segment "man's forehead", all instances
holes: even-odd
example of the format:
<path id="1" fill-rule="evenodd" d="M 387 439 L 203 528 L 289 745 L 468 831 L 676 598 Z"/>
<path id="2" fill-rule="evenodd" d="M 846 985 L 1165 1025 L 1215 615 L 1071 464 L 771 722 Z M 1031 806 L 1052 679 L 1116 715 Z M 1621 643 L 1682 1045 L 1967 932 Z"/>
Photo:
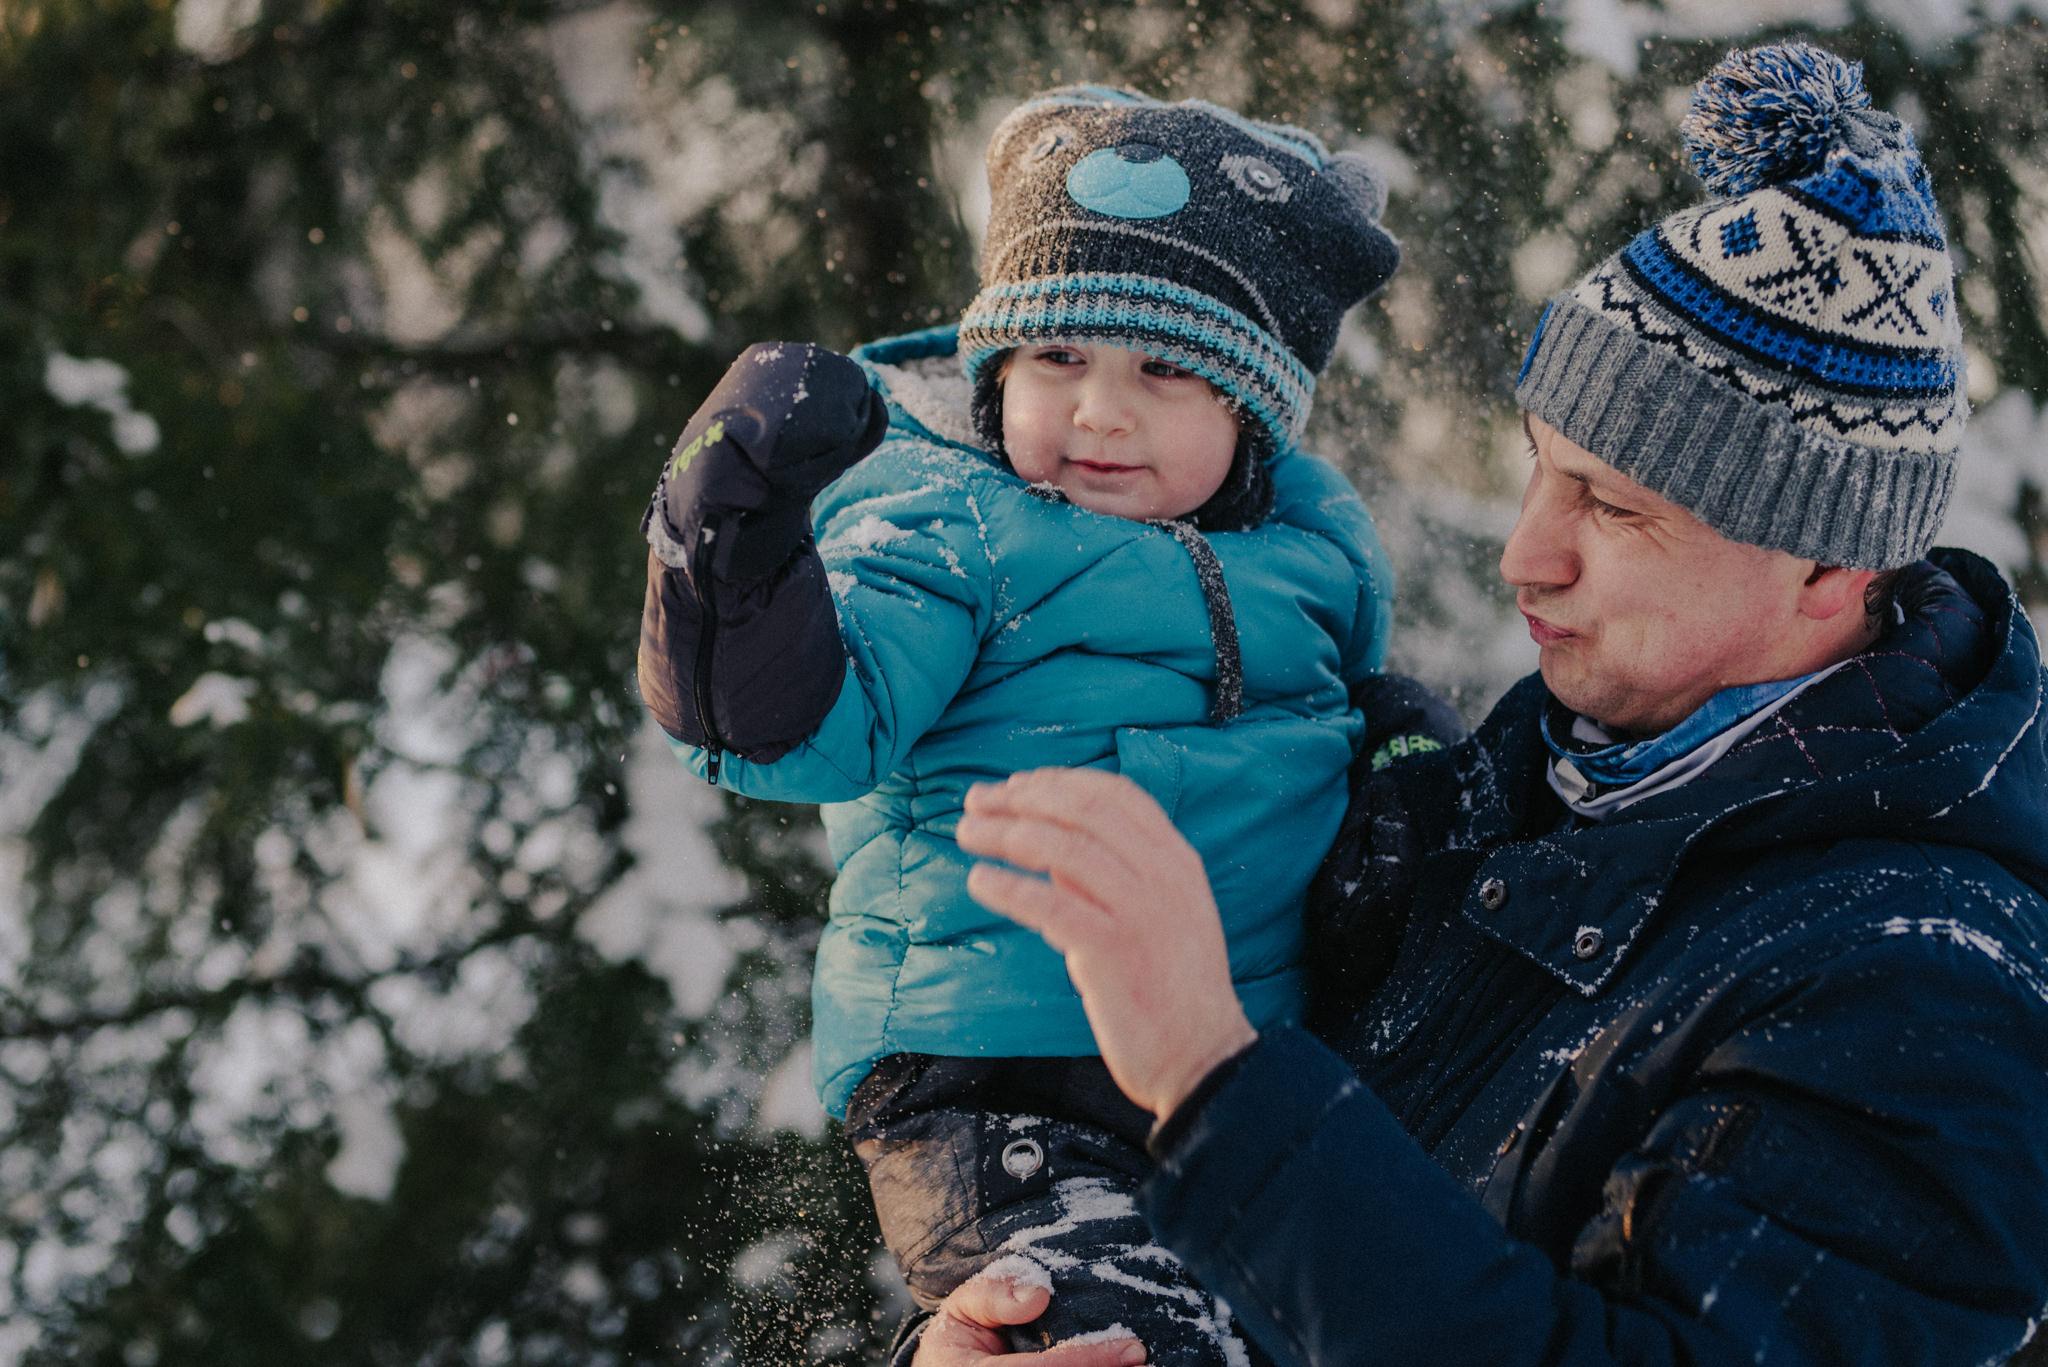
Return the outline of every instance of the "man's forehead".
<path id="1" fill-rule="evenodd" d="M 1568 439 L 1535 415 L 1523 412 L 1524 426 L 1539 454 L 1561 474 L 1585 483 L 1597 492 L 1628 497 L 1637 508 L 1668 507 L 1676 510 L 1677 506 Z"/>

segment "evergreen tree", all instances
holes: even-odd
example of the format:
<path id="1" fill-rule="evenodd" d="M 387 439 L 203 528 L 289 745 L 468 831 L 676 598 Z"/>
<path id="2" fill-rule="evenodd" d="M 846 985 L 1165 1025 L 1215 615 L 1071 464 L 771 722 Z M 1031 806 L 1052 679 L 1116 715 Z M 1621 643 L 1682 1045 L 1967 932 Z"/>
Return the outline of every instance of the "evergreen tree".
<path id="1" fill-rule="evenodd" d="M 1366 489 L 1403 574 L 1396 659 L 1479 713 L 1529 659 L 1493 570 L 1523 473 L 1509 382 L 1544 295 L 1700 190 L 1674 156 L 1684 92 L 1729 43 L 1806 32 L 1865 64 L 1872 95 L 1917 125 L 1954 232 L 1979 421 L 1960 508 L 2035 604 L 2048 603 L 2043 295 L 2029 247 L 2041 230 L 2048 40 L 2030 14 L 1930 34 L 1858 16 L 1840 29 L 1743 26 L 1701 40 L 1587 29 L 1554 4 L 869 1 L 600 4 L 393 0 L 40 0 L 0 6 L 0 847 L 0 1363 L 849 1362 L 874 1358 L 897 1313 L 855 1163 L 804 1100 L 808 970 L 829 877 L 811 812 L 720 797 L 687 779 L 643 730 L 631 680 L 646 556 L 634 530 L 662 453 L 733 353 L 761 337 L 855 342 L 952 318 L 972 293 L 980 145 L 993 119 L 1033 89 L 1086 79 L 1220 101 L 1369 151 L 1392 171 L 1403 274 L 1348 324 L 1310 436 Z"/>

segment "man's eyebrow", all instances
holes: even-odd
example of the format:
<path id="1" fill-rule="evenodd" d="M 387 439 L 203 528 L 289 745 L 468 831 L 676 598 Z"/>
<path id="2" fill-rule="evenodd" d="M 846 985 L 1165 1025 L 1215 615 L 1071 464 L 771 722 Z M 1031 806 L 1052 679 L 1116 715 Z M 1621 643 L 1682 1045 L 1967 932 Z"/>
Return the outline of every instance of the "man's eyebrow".
<path id="1" fill-rule="evenodd" d="M 1593 491 L 1592 472 L 1564 468 L 1553 455 L 1550 462 L 1552 467 L 1558 474 L 1578 483 L 1589 492 Z M 1531 449 L 1530 453 L 1532 457 L 1536 455 L 1536 443 L 1530 423 L 1530 415 L 1525 409 L 1521 415 L 1521 424 Z"/>
<path id="2" fill-rule="evenodd" d="M 1634 506 L 1634 502 L 1626 488 L 1610 488 L 1604 492 L 1595 483 L 1593 475 L 1611 471 L 1611 467 L 1588 469 L 1570 469 L 1558 464 L 1553 457 L 1552 465 L 1557 474 L 1571 481 L 1578 483 L 1587 495 L 1601 502 L 1633 511 L 1643 511 Z"/>

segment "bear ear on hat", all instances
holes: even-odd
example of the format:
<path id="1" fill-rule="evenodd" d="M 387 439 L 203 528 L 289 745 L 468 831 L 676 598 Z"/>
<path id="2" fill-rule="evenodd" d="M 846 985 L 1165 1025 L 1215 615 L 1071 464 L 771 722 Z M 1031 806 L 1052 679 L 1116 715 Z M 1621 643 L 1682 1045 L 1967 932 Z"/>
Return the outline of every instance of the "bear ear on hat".
<path id="1" fill-rule="evenodd" d="M 1386 179 L 1374 164 L 1360 153 L 1346 151 L 1333 154 L 1323 168 L 1323 173 L 1343 190 L 1345 198 L 1356 205 L 1366 218 L 1376 223 L 1380 220 L 1389 200 Z"/>

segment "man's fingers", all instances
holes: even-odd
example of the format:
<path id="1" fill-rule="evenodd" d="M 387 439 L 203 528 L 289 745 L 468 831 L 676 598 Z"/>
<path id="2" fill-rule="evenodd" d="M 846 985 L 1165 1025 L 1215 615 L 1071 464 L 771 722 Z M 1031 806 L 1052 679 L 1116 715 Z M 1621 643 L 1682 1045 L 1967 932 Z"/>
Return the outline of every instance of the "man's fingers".
<path id="1" fill-rule="evenodd" d="M 967 795 L 967 810 L 1033 817 L 1092 830 L 1103 830 L 1118 836 L 1157 836 L 1173 827 L 1155 800 L 1127 777 L 1098 770 L 1049 768 L 1020 772 L 999 783 L 975 784 Z"/>
<path id="2" fill-rule="evenodd" d="M 1145 1350 L 1137 1340 L 1124 1337 L 1103 1342 L 1070 1344 L 1032 1354 L 1010 1354 L 1000 1331 L 1006 1326 L 1026 1323 L 1043 1313 L 1051 1296 L 1046 1286 L 985 1273 L 966 1282 L 950 1293 L 924 1332 L 915 1361 L 916 1367 L 979 1367 L 983 1363 L 1036 1367 L 1132 1367 L 1147 1360 Z"/>
<path id="3" fill-rule="evenodd" d="M 1092 940 L 1114 930 L 1142 890 L 1133 871 L 1087 837 L 1058 828 L 1001 818 L 965 818 L 959 827 L 961 847 L 1016 867 L 981 862 L 971 868 L 967 890 L 978 901 L 1039 933 L 1064 953 L 1078 940 Z M 984 843 L 975 838 L 984 831 L 989 836 Z"/>
<path id="4" fill-rule="evenodd" d="M 971 787 L 955 836 L 962 849 L 1023 869 L 1050 875 L 1054 886 L 1113 918 L 1143 902 L 1163 875 L 1206 885 L 1199 858 L 1152 798 L 1126 779 L 1089 770 L 1039 770 L 1020 775 L 1003 783 Z M 1062 904 L 1019 888 L 1019 919 L 1045 932 L 1032 915 L 1042 905 L 1045 915 L 1060 913 Z M 1008 914 L 1009 905 L 988 904 Z"/>
<path id="5" fill-rule="evenodd" d="M 1134 868 L 1144 854 L 1187 847 L 1184 839 L 1155 799 L 1126 777 L 1089 769 L 1042 769 L 1023 772 L 997 784 L 973 784 L 966 797 L 965 814 L 995 816 L 1022 823 L 1036 823 L 1077 834 L 1123 867 Z"/>
<path id="6" fill-rule="evenodd" d="M 971 811 L 961 817 L 955 832 L 956 841 L 970 853 L 999 859 L 1014 866 L 1036 872 L 1067 871 L 1096 864 L 1116 862 L 1116 847 L 1093 831 L 1029 813 L 1002 812 L 984 813 Z"/>
<path id="7" fill-rule="evenodd" d="M 1101 908 L 1046 879 L 985 863 L 978 863 L 970 868 L 966 888 L 975 901 L 1040 934 L 1055 951 L 1064 954 L 1075 941 L 1103 929 L 1106 918 Z"/>
<path id="8" fill-rule="evenodd" d="M 1146 1361 L 1146 1351 L 1141 1343 L 1134 1339 L 1120 1339 L 1107 1342 L 1063 1345 L 1035 1354 L 1014 1356 L 1001 1361 L 1021 1367 L 1107 1367 L 1133 1367 Z"/>
<path id="9" fill-rule="evenodd" d="M 1132 874 L 1130 855 L 1179 838 L 1154 801 L 1128 780 L 1084 770 L 1040 770 L 994 785 L 978 784 L 970 788 L 956 838 L 965 849 L 1039 872 L 1084 873 L 1097 877 Z"/>
<path id="10" fill-rule="evenodd" d="M 995 1327 L 1026 1323 L 1042 1314 L 1051 1297 L 1050 1287 L 985 1271 L 949 1292 L 941 1306 L 941 1316 L 949 1315 L 978 1326 Z"/>

